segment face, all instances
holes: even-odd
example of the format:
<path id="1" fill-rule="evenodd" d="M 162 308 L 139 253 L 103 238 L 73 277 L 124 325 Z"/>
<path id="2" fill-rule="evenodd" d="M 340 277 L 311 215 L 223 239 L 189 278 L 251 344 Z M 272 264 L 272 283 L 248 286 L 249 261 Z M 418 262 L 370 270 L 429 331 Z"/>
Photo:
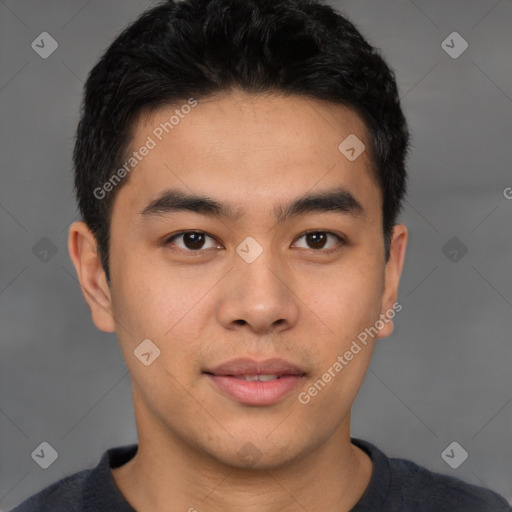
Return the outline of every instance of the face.
<path id="1" fill-rule="evenodd" d="M 349 425 L 350 410 L 369 364 L 375 340 L 391 333 L 399 278 L 408 234 L 403 226 L 396 226 L 389 260 L 386 265 L 382 227 L 382 199 L 380 189 L 369 170 L 370 158 L 366 149 L 355 160 L 360 146 L 354 136 L 369 149 L 369 136 L 361 119 L 352 110 L 305 98 L 255 95 L 232 92 L 202 100 L 190 108 L 175 105 L 138 118 L 130 147 L 140 158 L 115 198 L 112 217 L 110 250 L 111 286 L 107 286 L 95 253 L 94 239 L 80 222 L 72 227 L 69 247 L 96 325 L 104 331 L 116 331 L 132 379 L 139 440 L 157 431 L 175 444 L 190 447 L 221 462 L 241 467 L 251 460 L 254 467 L 269 468 L 298 459 Z M 236 375 L 270 374 L 269 381 L 247 381 Z M 379 332 L 375 337 L 361 334 L 378 322 Z M 355 152 L 339 144 L 350 135 Z M 197 196 L 195 202 L 184 201 L 185 195 Z M 174 192 L 174 196 L 161 200 L 163 193 Z"/>

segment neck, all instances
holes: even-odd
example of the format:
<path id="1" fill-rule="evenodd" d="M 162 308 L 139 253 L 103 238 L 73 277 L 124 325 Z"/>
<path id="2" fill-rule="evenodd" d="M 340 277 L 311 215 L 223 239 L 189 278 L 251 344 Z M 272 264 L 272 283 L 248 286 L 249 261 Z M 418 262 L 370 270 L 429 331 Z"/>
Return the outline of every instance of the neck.
<path id="1" fill-rule="evenodd" d="M 127 501 L 139 512 L 153 511 L 228 512 L 243 510 L 247 512 L 275 512 L 285 510 L 292 512 L 308 510 L 326 510 L 343 512 L 351 510 L 359 500 L 369 483 L 372 470 L 371 461 L 367 454 L 350 442 L 350 416 L 345 420 L 321 446 L 285 465 L 276 465 L 267 469 L 238 468 L 224 463 L 189 444 L 155 422 L 148 421 L 148 416 L 142 421 L 136 414 L 139 444 L 136 456 L 126 464 L 112 471 L 115 482 Z"/>

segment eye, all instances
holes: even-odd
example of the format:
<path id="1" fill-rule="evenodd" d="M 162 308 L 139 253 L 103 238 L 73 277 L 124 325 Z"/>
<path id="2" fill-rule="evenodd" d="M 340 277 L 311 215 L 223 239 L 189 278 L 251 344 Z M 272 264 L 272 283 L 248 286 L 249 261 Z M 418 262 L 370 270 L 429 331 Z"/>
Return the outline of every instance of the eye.
<path id="1" fill-rule="evenodd" d="M 171 244 L 187 252 L 201 252 L 202 249 L 206 250 L 209 249 L 223 247 L 213 237 L 204 232 L 198 231 L 184 231 L 173 235 L 166 240 L 165 244 Z M 345 240 L 341 237 L 331 232 L 325 231 L 311 231 L 301 235 L 297 240 L 304 239 L 307 245 L 302 247 L 298 246 L 300 248 L 312 249 L 316 251 L 326 252 L 330 252 L 339 248 L 339 246 L 344 244 Z M 337 240 L 339 244 L 329 247 L 328 245 L 329 238 Z M 181 240 L 177 244 L 175 240 Z M 210 240 L 210 246 L 206 240 Z"/>
<path id="2" fill-rule="evenodd" d="M 165 243 L 168 244 L 170 243 L 182 249 L 187 251 L 198 252 L 202 249 L 208 249 L 218 247 L 220 244 L 217 243 L 214 238 L 210 236 L 203 232 L 197 231 L 184 231 L 176 234 L 167 239 Z M 206 239 L 211 239 L 214 243 L 209 246 L 205 247 L 205 243 Z M 181 238 L 182 240 L 181 245 L 175 243 L 173 241 Z"/>
<path id="3" fill-rule="evenodd" d="M 298 240 L 305 239 L 306 244 L 310 245 L 302 248 L 311 249 L 317 250 L 323 249 L 325 250 L 321 252 L 330 252 L 337 249 L 341 245 L 345 243 L 345 240 L 339 236 L 331 232 L 325 231 L 312 231 L 305 233 L 298 238 Z M 331 237 L 338 240 L 338 246 L 330 247 L 326 248 L 326 244 L 329 237 Z"/>

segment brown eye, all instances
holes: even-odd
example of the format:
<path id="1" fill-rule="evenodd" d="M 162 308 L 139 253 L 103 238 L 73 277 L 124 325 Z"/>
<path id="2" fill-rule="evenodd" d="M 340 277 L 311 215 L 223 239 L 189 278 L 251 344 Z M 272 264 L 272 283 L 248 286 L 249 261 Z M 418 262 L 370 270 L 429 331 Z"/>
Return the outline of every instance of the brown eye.
<path id="1" fill-rule="evenodd" d="M 327 249 L 331 249 L 336 247 L 336 245 L 328 247 L 325 246 L 327 245 L 330 236 L 331 237 L 338 240 L 337 241 L 342 243 L 345 241 L 340 237 L 333 233 L 325 231 L 314 231 L 303 234 L 298 240 L 304 239 L 307 245 L 305 248 L 316 250 Z"/>
<path id="2" fill-rule="evenodd" d="M 174 235 L 167 240 L 166 243 L 170 243 L 182 249 L 192 251 L 198 251 L 202 249 L 207 249 L 217 247 L 218 245 L 212 237 L 203 232 L 187 231 L 189 232 L 184 232 Z M 205 243 L 207 239 L 211 240 L 215 243 L 210 243 L 210 246 L 205 247 Z M 181 244 L 174 243 L 174 240 L 178 240 L 181 238 L 182 240 Z"/>

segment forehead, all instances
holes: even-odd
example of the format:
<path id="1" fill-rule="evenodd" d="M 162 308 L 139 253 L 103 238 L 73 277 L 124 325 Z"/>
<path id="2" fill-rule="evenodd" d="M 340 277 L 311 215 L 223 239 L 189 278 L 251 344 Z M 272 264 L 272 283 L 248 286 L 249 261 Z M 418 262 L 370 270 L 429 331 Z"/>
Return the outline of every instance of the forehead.
<path id="1" fill-rule="evenodd" d="M 381 203 L 380 190 L 370 170 L 369 135 L 364 122 L 354 111 L 339 105 L 299 96 L 282 96 L 245 93 L 235 91 L 197 100 L 190 100 L 159 108 L 151 113 L 142 112 L 133 126 L 128 155 L 138 151 L 140 160 L 130 173 L 128 183 L 119 192 L 120 199 L 115 201 L 139 213 L 146 204 L 158 197 L 165 188 L 181 189 L 185 192 L 221 198 L 241 211 L 252 208 L 261 210 L 272 202 L 281 203 L 307 192 L 342 185 L 370 209 L 379 210 Z M 364 145 L 366 149 L 355 159 L 347 159 L 347 144 L 359 152 Z"/>

